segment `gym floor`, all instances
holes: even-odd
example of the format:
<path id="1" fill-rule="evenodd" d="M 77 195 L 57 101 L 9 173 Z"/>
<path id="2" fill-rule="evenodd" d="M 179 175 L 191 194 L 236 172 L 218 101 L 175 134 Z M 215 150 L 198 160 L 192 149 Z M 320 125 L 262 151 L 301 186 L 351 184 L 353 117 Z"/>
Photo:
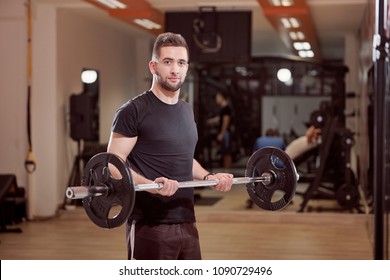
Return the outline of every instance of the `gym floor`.
<path id="1" fill-rule="evenodd" d="M 292 203 L 282 210 L 277 212 L 270 212 L 260 209 L 255 205 L 250 210 L 246 208 L 248 195 L 245 188 L 237 185 L 228 193 L 220 193 L 208 188 L 196 190 L 200 197 L 196 204 L 197 222 L 200 234 L 203 258 L 211 260 L 254 260 L 258 259 L 271 260 L 368 260 L 373 259 L 372 230 L 372 218 L 370 214 L 335 211 L 317 211 L 298 213 L 299 205 L 303 197 L 296 195 Z M 22 233 L 0 233 L 0 259 L 4 260 L 11 259 L 16 260 L 27 259 L 44 260 L 48 259 L 53 260 L 86 259 L 84 260 L 126 259 L 124 226 L 115 229 L 107 230 L 98 227 L 89 220 L 82 207 L 73 206 L 68 209 L 59 211 L 57 216 L 49 219 L 28 221 L 10 227 L 18 227 L 22 229 Z M 330 201 L 313 201 L 313 206 L 331 206 L 336 202 Z M 304 184 L 298 184 L 298 190 L 304 188 Z"/>

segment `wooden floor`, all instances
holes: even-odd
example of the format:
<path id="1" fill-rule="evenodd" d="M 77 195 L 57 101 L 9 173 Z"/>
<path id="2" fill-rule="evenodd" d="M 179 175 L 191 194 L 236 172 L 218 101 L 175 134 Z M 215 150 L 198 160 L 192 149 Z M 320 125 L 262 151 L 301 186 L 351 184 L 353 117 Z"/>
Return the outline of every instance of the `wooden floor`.
<path id="1" fill-rule="evenodd" d="M 197 205 L 196 210 L 202 250 L 204 259 L 215 260 L 368 260 L 373 258 L 373 249 L 371 234 L 372 217 L 367 214 L 363 214 L 343 212 L 308 212 L 300 213 L 296 211 L 299 205 L 298 196 L 290 206 L 278 212 L 268 212 L 255 207 L 251 209 L 245 209 L 247 196 L 245 188 L 235 187 L 230 193 L 222 194 L 210 189 L 201 190 L 202 197 L 218 200 L 214 205 Z M 37 259 L 64 260 L 75 259 L 98 260 L 112 259 L 117 260 L 126 258 L 124 227 L 110 230 L 101 229 L 93 224 L 87 217 L 82 207 L 68 210 L 60 210 L 56 217 L 44 220 L 29 221 L 16 225 L 22 229 L 23 233 L 0 233 L 0 259 L 4 260 Z"/>

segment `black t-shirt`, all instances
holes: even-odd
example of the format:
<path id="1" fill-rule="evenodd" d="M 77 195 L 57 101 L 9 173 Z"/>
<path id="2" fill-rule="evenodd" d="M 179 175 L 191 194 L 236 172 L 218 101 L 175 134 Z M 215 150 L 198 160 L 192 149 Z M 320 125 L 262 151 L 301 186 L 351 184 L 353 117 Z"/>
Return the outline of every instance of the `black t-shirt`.
<path id="1" fill-rule="evenodd" d="M 166 104 L 157 98 L 151 91 L 147 91 L 124 104 L 117 111 L 113 122 L 112 131 L 128 137 L 138 137 L 137 142 L 128 158 L 133 170 L 151 180 L 161 176 L 180 181 L 193 181 L 192 169 L 195 148 L 198 138 L 197 130 L 192 109 L 189 104 L 181 100 L 173 105 Z M 176 223 L 195 222 L 193 197 L 194 193 L 193 188 L 180 188 L 172 197 L 165 197 L 144 191 L 137 191 L 135 206 L 130 219 L 134 219 L 141 223 L 155 224 L 164 223 Z"/>
<path id="2" fill-rule="evenodd" d="M 224 116 L 228 116 L 230 117 L 232 116 L 232 112 L 230 107 L 231 106 L 227 105 L 223 107 L 222 107 L 219 114 L 219 132 L 221 129 L 223 124 L 223 120 Z M 230 129 L 230 122 L 228 127 L 227 130 L 228 132 Z"/>

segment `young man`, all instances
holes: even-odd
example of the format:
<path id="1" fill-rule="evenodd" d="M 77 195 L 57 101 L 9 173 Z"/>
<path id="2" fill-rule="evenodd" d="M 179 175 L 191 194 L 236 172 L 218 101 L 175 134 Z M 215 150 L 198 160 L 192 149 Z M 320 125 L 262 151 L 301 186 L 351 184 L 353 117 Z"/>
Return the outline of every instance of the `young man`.
<path id="1" fill-rule="evenodd" d="M 197 131 L 192 110 L 189 104 L 179 99 L 180 88 L 184 82 L 188 70 L 189 50 L 184 38 L 180 34 L 164 33 L 158 36 L 155 42 L 149 68 L 153 76 L 153 80 L 151 89 L 137 96 L 120 107 L 115 116 L 108 146 L 108 152 L 113 153 L 130 162 L 135 184 L 141 184 L 155 182 L 162 184 L 163 188 L 159 190 L 145 191 L 137 193 L 134 209 L 126 226 L 126 231 L 128 254 L 128 259 L 201 259 L 200 246 L 194 211 L 194 188 L 178 188 L 178 182 L 182 181 L 203 180 L 218 180 L 218 184 L 214 188 L 223 192 L 230 191 L 233 175 L 226 173 L 211 174 L 203 168 L 194 158 L 195 147 L 198 139 Z"/>

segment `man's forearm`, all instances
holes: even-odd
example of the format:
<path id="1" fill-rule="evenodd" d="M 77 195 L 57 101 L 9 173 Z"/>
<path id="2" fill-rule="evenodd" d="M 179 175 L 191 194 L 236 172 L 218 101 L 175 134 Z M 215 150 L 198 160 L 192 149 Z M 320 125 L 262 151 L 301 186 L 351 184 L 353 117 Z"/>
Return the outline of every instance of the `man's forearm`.
<path id="1" fill-rule="evenodd" d="M 201 166 L 199 162 L 194 159 L 193 162 L 193 179 L 196 180 L 203 180 L 206 175 L 210 173 L 209 172 Z"/>

